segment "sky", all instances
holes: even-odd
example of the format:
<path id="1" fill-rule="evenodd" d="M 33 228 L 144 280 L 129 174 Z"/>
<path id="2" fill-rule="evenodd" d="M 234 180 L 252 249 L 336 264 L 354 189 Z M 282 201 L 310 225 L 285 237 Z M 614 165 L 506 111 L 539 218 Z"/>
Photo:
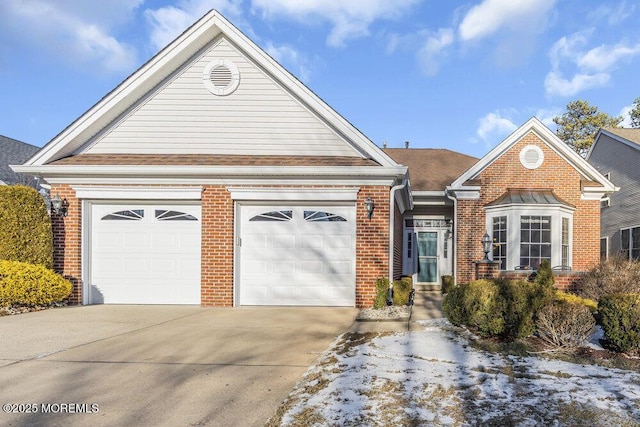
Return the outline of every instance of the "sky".
<path id="1" fill-rule="evenodd" d="M 555 130 L 552 118 L 563 113 L 568 103 L 582 98 L 610 115 L 625 117 L 624 125 L 629 126 L 628 112 L 635 98 L 640 97 L 640 3 L 634 0 L 130 0 L 0 0 L 0 134 L 42 147 L 210 9 L 216 9 L 376 144 L 402 148 L 407 140 L 412 148 L 446 148 L 480 158 L 533 115 Z"/>

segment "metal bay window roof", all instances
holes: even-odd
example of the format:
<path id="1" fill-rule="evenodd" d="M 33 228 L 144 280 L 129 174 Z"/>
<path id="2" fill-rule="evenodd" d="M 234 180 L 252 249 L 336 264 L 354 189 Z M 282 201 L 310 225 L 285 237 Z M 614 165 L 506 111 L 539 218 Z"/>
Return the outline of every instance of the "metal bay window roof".
<path id="1" fill-rule="evenodd" d="M 487 204 L 486 207 L 491 207 L 517 205 L 537 205 L 560 206 L 565 206 L 575 209 L 575 206 L 572 205 L 557 197 L 551 189 L 508 189 L 502 196 Z"/>

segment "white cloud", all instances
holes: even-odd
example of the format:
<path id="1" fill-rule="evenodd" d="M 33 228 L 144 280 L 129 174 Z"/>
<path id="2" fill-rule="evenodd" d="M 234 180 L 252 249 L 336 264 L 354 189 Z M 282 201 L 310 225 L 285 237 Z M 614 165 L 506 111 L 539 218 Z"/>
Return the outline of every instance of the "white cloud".
<path id="1" fill-rule="evenodd" d="M 479 125 L 476 132 L 477 136 L 488 146 L 494 146 L 517 128 L 517 125 L 513 123 L 510 119 L 503 117 L 501 112 L 497 111 L 487 114 L 479 120 Z"/>
<path id="2" fill-rule="evenodd" d="M 430 35 L 424 43 L 421 49 L 417 53 L 417 57 L 423 71 L 426 75 L 431 76 L 435 75 L 439 70 L 442 61 L 445 55 L 445 48 L 452 44 L 454 41 L 454 34 L 452 29 L 440 29 L 437 33 Z"/>
<path id="3" fill-rule="evenodd" d="M 559 108 L 553 109 L 540 109 L 535 112 L 535 117 L 537 117 L 543 124 L 551 129 L 555 129 L 557 125 L 553 122 L 553 118 L 559 116 L 563 113 L 563 110 Z"/>
<path id="4" fill-rule="evenodd" d="M 578 66 L 595 71 L 606 71 L 614 67 L 620 61 L 640 54 L 640 43 L 630 46 L 621 43 L 612 47 L 603 45 L 596 48 L 591 49 L 578 59 Z"/>
<path id="5" fill-rule="evenodd" d="M 270 41 L 266 46 L 265 51 L 279 63 L 285 66 L 290 70 L 297 70 L 294 74 L 303 82 L 309 82 L 311 75 L 311 67 L 307 59 L 296 50 L 289 46 L 284 45 L 278 46 L 273 45 Z"/>
<path id="6" fill-rule="evenodd" d="M 399 0 L 391 1 L 385 0 L 351 1 L 339 0 L 252 0 L 252 11 L 261 13 L 266 19 L 271 19 L 277 16 L 289 17 L 302 22 L 312 24 L 322 21 L 329 22 L 332 27 L 327 38 L 327 45 L 334 47 L 343 47 L 348 40 L 369 35 L 369 26 L 378 19 L 398 19 L 407 13 L 411 8 L 423 0 Z"/>
<path id="7" fill-rule="evenodd" d="M 145 16 L 151 28 L 150 40 L 153 47 L 158 50 L 166 46 L 195 22 L 210 10 L 215 9 L 237 24 L 240 20 L 242 14 L 241 5 L 243 0 L 183 0 L 174 5 L 167 6 L 156 9 L 146 9 Z"/>
<path id="8" fill-rule="evenodd" d="M 638 6 L 634 3 L 629 4 L 629 1 L 623 0 L 615 6 L 608 4 L 603 4 L 592 10 L 589 14 L 590 20 L 599 22 L 606 21 L 608 24 L 613 26 L 622 24 L 625 20 L 634 14 Z"/>
<path id="9" fill-rule="evenodd" d="M 592 88 L 601 87 L 607 84 L 610 79 L 610 75 L 605 73 L 589 74 L 584 74 L 580 73 L 574 74 L 572 78 L 568 79 L 562 76 L 559 72 L 551 71 L 546 75 L 544 84 L 547 94 L 555 96 L 571 97 L 585 90 Z"/>
<path id="10" fill-rule="evenodd" d="M 112 35 L 113 27 L 131 18 L 132 12 L 140 4 L 141 0 L 130 1 L 118 0 L 109 3 L 109 8 L 101 2 L 92 8 L 86 2 L 69 0 L 65 2 L 59 2 L 40 0 L 25 2 L 18 0 L 4 0 L 0 5 L 0 14 L 3 18 L 3 27 L 0 31 L 10 36 L 17 36 L 20 41 L 38 49 L 52 57 L 63 58 L 66 63 L 89 65 L 94 70 L 110 72 L 130 71 L 136 64 L 136 52 L 133 47 Z"/>
<path id="11" fill-rule="evenodd" d="M 640 44 L 632 45 L 620 43 L 613 46 L 603 45 L 587 50 L 583 49 L 588 43 L 590 32 L 574 33 L 568 37 L 563 37 L 554 43 L 549 52 L 551 68 L 545 79 L 545 90 L 548 95 L 569 97 L 591 88 L 601 87 L 607 85 L 611 78 L 611 73 L 621 61 L 640 55 Z M 568 68 L 570 72 L 562 72 Z M 572 77 L 564 77 L 567 73 Z"/>
<path id="12" fill-rule="evenodd" d="M 529 31 L 539 28 L 541 24 L 554 4 L 556 0 L 486 0 L 470 9 L 463 19 L 458 29 L 461 40 L 466 41 L 483 38 L 497 32 L 504 27 L 516 32 Z"/>
<path id="13" fill-rule="evenodd" d="M 634 106 L 635 105 L 631 104 L 622 108 L 619 114 L 623 119 L 621 123 L 620 124 L 621 127 L 627 128 L 631 128 L 632 126 L 631 118 L 630 114 Z"/>

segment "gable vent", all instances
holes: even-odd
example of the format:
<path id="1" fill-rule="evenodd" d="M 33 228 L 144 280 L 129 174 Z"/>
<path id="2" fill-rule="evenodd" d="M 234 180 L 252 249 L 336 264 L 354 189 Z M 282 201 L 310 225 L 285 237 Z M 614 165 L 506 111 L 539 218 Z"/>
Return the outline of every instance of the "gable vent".
<path id="1" fill-rule="evenodd" d="M 240 79 L 239 70 L 231 61 L 223 59 L 218 59 L 208 63 L 203 72 L 203 81 L 205 86 L 212 94 L 220 96 L 225 96 L 234 92 L 238 87 Z"/>
<path id="2" fill-rule="evenodd" d="M 544 154 L 541 149 L 537 146 L 533 145 L 528 145 L 523 148 L 519 155 L 520 161 L 523 166 L 528 169 L 536 169 L 541 166 L 544 160 Z"/>

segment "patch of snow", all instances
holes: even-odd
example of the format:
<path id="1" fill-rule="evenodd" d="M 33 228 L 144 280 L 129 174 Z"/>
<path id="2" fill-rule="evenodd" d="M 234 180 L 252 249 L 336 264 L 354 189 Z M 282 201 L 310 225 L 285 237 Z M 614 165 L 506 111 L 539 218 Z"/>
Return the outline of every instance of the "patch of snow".
<path id="1" fill-rule="evenodd" d="M 404 425 L 408 424 L 449 425 L 515 424 L 520 426 L 553 425 L 573 425 L 575 414 L 587 414 L 586 419 L 595 425 L 640 424 L 640 373 L 591 365 L 581 365 L 538 357 L 505 356 L 473 349 L 469 344 L 469 334 L 452 326 L 443 318 L 421 322 L 425 330 L 376 337 L 362 344 L 343 347 L 339 341 L 306 373 L 306 378 L 322 378 L 323 385 L 300 383 L 290 397 L 291 405 L 282 419 L 282 425 L 294 424 L 296 415 L 311 409 L 330 425 Z"/>

